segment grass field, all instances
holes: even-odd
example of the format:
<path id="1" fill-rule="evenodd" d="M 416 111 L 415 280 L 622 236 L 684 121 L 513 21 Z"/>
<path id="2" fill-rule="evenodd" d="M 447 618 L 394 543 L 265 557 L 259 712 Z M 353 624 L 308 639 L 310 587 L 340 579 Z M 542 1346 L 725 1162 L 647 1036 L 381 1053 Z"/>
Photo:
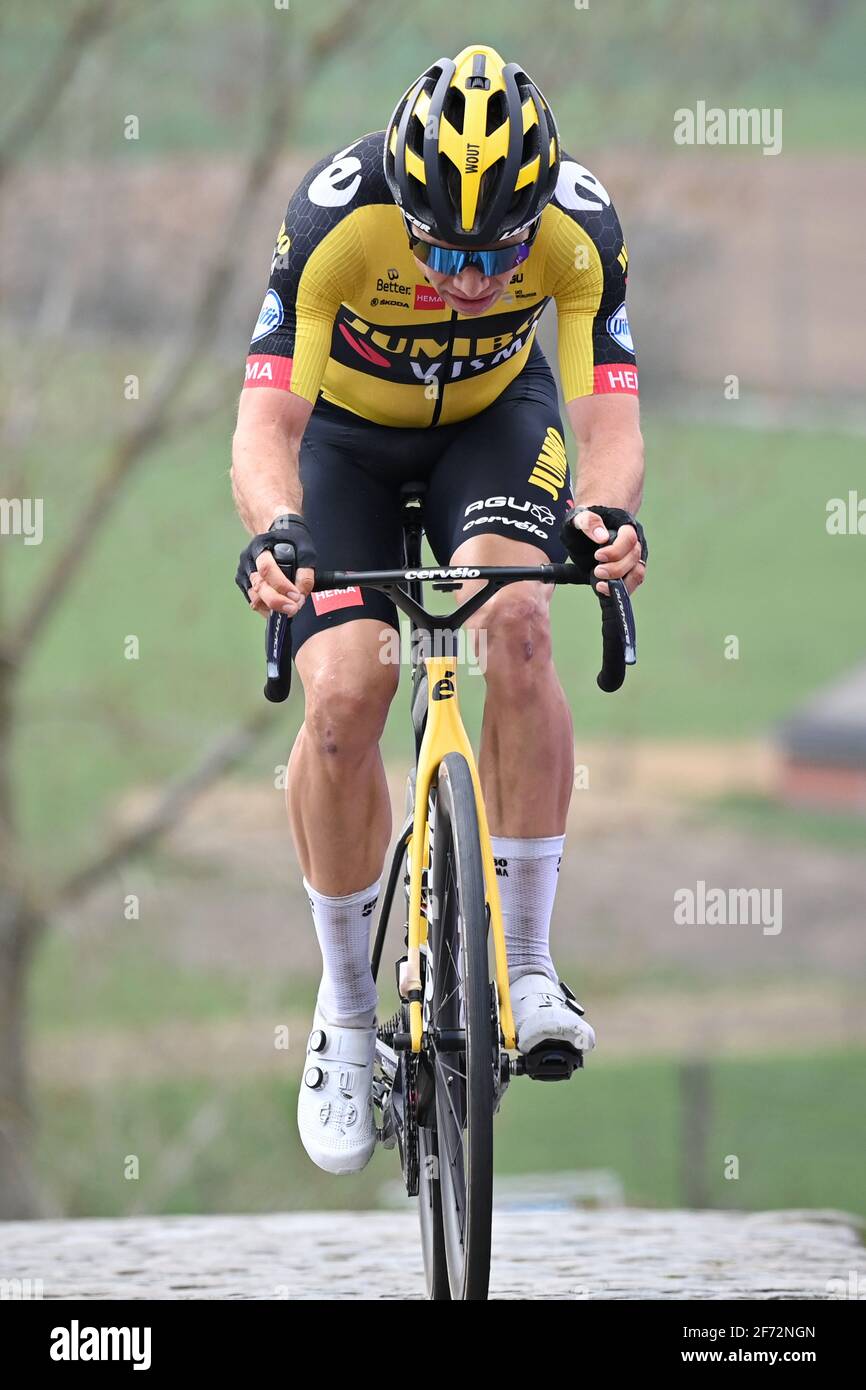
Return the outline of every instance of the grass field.
<path id="1" fill-rule="evenodd" d="M 50 1199 L 69 1215 L 116 1215 L 134 1211 L 191 1212 L 375 1206 L 382 1185 L 400 1179 L 396 1157 L 381 1150 L 360 1176 L 339 1182 L 315 1169 L 302 1151 L 295 1126 L 296 1082 L 293 1075 L 285 1081 L 225 1081 L 214 1087 L 180 1079 L 151 1086 L 128 1085 L 95 1091 L 46 1091 L 41 1094 L 40 1170 Z M 711 1119 L 705 1174 L 711 1205 L 747 1209 L 829 1207 L 866 1214 L 862 1164 L 866 1117 L 857 1101 L 864 1067 L 863 1053 L 849 1053 L 717 1061 L 711 1071 Z M 501 1173 L 537 1173 L 604 1168 L 620 1175 L 628 1204 L 672 1207 L 686 1202 L 680 1155 L 682 1113 L 678 1065 L 664 1059 L 609 1063 L 600 1060 L 566 1086 L 542 1086 L 523 1081 L 512 1084 L 497 1121 L 497 1170 Z M 128 1155 L 138 1156 L 140 1177 L 133 1182 L 123 1176 Z M 733 1155 L 739 1160 L 739 1178 L 727 1181 L 723 1168 Z"/>
<path id="2" fill-rule="evenodd" d="M 866 844 L 866 827 L 862 816 L 840 812 L 783 806 L 769 798 L 742 795 L 722 798 L 708 807 L 707 814 L 716 824 L 730 823 L 746 830 L 757 838 L 778 837 L 789 841 L 824 845 L 837 849 L 849 848 L 862 850 Z"/>

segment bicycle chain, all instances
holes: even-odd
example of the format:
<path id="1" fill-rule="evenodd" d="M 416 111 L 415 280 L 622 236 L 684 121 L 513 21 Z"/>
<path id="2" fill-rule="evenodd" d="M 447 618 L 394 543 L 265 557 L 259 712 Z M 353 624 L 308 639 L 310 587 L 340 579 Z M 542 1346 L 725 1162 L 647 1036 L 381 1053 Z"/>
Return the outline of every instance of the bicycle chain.
<path id="1" fill-rule="evenodd" d="M 403 1137 L 402 1154 L 404 1179 L 408 1196 L 413 1197 L 418 1196 L 420 1184 L 420 1165 L 419 1136 L 417 1118 L 417 1088 L 418 1058 L 416 1054 L 409 1052 L 401 1052 L 399 1064 L 401 1085 L 403 1098 Z"/>

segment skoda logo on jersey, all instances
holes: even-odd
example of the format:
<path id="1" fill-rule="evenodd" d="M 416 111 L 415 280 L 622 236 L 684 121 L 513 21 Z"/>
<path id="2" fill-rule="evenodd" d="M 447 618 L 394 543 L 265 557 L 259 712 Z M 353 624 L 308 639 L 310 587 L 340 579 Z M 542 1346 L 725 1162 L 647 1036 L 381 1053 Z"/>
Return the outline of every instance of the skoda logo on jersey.
<path id="1" fill-rule="evenodd" d="M 279 328 L 283 321 L 284 313 L 281 301 L 274 290 L 269 289 L 266 294 L 257 320 L 253 332 L 251 342 L 255 342 L 267 336 Z"/>
<path id="2" fill-rule="evenodd" d="M 621 348 L 634 355 L 634 345 L 629 325 L 626 309 L 625 301 L 608 317 L 606 327 L 609 335 Z"/>

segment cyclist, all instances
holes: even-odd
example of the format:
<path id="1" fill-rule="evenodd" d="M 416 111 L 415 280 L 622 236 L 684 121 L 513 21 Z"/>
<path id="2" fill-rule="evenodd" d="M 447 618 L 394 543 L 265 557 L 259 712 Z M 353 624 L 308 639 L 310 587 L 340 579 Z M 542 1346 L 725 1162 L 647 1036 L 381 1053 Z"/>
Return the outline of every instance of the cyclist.
<path id="1" fill-rule="evenodd" d="M 297 1111 L 301 1138 L 311 1159 L 331 1172 L 358 1171 L 376 1146 L 371 1096 L 377 998 L 369 963 L 369 933 L 391 831 L 390 800 L 378 743 L 399 676 L 382 636 L 400 628 L 394 604 L 376 589 L 310 593 L 317 565 L 337 569 L 401 567 L 400 484 L 417 477 L 427 480 L 426 531 L 438 564 L 503 565 L 562 561 L 581 544 L 609 541 L 608 521 L 621 529 L 596 555 L 598 578 L 623 577 L 630 591 L 644 580 L 646 551 L 634 514 L 641 500 L 643 467 L 634 349 L 625 308 L 627 252 L 610 196 L 597 178 L 563 151 L 550 106 L 523 69 L 482 44 L 430 66 L 400 99 L 386 131 L 368 134 L 313 166 L 292 196 L 274 250 L 269 284 L 252 337 L 234 441 L 232 479 L 238 512 L 253 538 L 241 555 L 238 583 L 255 612 L 291 615 L 293 654 L 304 689 L 306 715 L 289 762 L 287 808 L 324 963 Z M 551 1038 L 590 1051 L 596 1038 L 550 959 L 549 930 L 574 772 L 571 715 L 551 657 L 548 586 L 521 582 L 496 593 L 469 623 L 486 634 L 486 691 L 479 760 L 501 895 L 518 1044 L 524 1052 Z M 575 507 L 554 380 L 536 340 L 538 320 L 550 299 L 556 303 L 561 384 L 579 452 Z M 296 581 L 287 580 L 272 557 L 275 543 L 295 545 Z"/>

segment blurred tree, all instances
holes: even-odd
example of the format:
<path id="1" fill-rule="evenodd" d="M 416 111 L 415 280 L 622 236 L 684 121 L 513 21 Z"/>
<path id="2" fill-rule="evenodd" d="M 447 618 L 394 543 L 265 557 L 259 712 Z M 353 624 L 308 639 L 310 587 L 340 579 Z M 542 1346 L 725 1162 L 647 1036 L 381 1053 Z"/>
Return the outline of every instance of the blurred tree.
<path id="1" fill-rule="evenodd" d="M 46 125 L 73 79 L 86 52 L 117 18 L 120 10 L 119 0 L 91 0 L 75 12 L 53 54 L 43 71 L 30 86 L 26 97 L 0 137 L 0 185 L 15 162 L 20 161 L 33 140 Z"/>
<path id="2" fill-rule="evenodd" d="M 16 792 L 11 771 L 18 686 L 40 638 L 62 604 L 73 576 L 80 570 L 130 477 L 144 466 L 157 447 L 208 405 L 186 397 L 202 343 L 210 341 L 238 270 L 236 250 L 260 189 L 293 128 L 304 88 L 357 32 L 362 19 L 351 0 L 331 11 L 326 21 L 306 25 L 299 42 L 281 46 L 266 29 L 258 79 L 265 106 L 258 131 L 239 166 L 232 208 L 225 221 L 215 257 L 207 267 L 181 336 L 169 345 L 152 390 L 133 426 L 118 430 L 93 489 L 23 607 L 5 603 L 0 624 L 0 1220 L 38 1215 L 39 1201 L 31 1173 L 32 1110 L 27 1077 L 25 1030 L 28 973 L 40 936 L 49 926 L 54 908 L 80 898 L 127 857 L 140 851 L 178 822 L 196 795 L 239 760 L 266 726 L 266 707 L 255 709 L 201 758 L 193 770 L 165 789 L 148 816 L 133 830 L 100 844 L 62 883 L 49 883 L 39 864 L 26 864 L 16 822 Z M 26 102 L 0 142 L 0 177 L 6 175 L 44 125 L 92 44 L 130 12 L 114 0 L 88 0 L 72 19 Z M 21 495 L 13 440 L 8 440 L 6 496 Z M 38 409 L 31 414 L 30 429 L 38 428 Z M 49 846 L 45 846 L 44 863 L 50 862 Z"/>

